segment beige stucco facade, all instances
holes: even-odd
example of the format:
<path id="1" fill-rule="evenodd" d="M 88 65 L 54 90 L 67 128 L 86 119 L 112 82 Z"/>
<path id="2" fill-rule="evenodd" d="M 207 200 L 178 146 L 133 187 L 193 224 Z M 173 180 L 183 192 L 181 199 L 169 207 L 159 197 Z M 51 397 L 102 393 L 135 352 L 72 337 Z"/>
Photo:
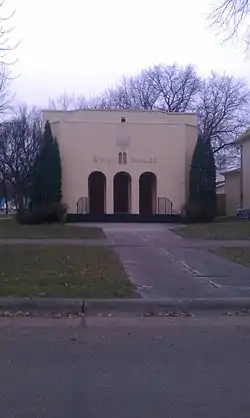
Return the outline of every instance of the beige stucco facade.
<path id="1" fill-rule="evenodd" d="M 197 122 L 195 114 L 187 113 L 168 113 L 157 111 L 106 111 L 96 110 L 58 111 L 51 110 L 42 112 L 44 121 L 49 120 L 51 124 L 53 135 L 57 138 L 60 150 L 62 166 L 62 186 L 63 200 L 68 206 L 68 213 L 91 211 L 91 201 L 97 181 L 91 173 L 99 172 L 99 178 L 104 179 L 103 184 L 104 192 L 97 188 L 97 194 L 103 195 L 104 203 L 104 212 L 108 214 L 116 213 L 114 206 L 125 208 L 127 213 L 138 214 L 143 204 L 143 193 L 149 196 L 152 201 L 151 212 L 156 213 L 170 212 L 170 205 L 174 213 L 180 213 L 188 194 L 188 185 L 190 164 L 197 137 Z M 124 199 L 124 203 L 115 203 L 118 193 L 121 193 L 120 200 Z M 77 205 L 80 199 L 88 204 Z M 151 173 L 143 177 L 143 182 L 141 177 L 143 173 Z M 127 204 L 125 199 L 124 194 L 128 194 Z M 117 176 L 119 172 L 126 173 Z"/>

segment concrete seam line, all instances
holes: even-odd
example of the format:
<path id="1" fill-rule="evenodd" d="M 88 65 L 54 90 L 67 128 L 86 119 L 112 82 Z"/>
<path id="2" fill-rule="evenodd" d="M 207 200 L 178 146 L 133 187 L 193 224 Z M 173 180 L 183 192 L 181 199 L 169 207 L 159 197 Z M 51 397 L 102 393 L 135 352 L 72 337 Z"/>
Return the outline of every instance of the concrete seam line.
<path id="1" fill-rule="evenodd" d="M 86 303 L 85 299 L 82 300 L 81 308 L 81 312 L 84 316 L 86 313 Z"/>
<path id="2" fill-rule="evenodd" d="M 203 281 L 209 285 L 216 288 L 221 288 L 222 286 L 209 279 L 206 278 L 199 270 L 195 269 L 190 266 L 183 260 L 177 258 L 166 250 L 164 248 L 160 247 L 161 252 L 162 252 L 166 255 L 173 261 L 177 264 L 183 266 L 185 270 L 193 275 L 194 277 Z"/>

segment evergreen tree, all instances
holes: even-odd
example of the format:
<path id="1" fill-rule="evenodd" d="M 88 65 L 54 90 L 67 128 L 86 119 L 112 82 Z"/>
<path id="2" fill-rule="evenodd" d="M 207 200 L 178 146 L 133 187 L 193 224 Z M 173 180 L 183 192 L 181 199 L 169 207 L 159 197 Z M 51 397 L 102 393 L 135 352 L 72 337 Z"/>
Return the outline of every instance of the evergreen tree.
<path id="1" fill-rule="evenodd" d="M 194 213 L 189 213 L 190 217 L 197 221 L 209 221 L 213 220 L 216 214 L 216 168 L 210 139 L 202 135 L 198 135 L 196 146 L 194 151 L 191 165 L 189 182 L 190 186 L 189 191 L 190 192 L 188 210 Z"/>
<path id="2" fill-rule="evenodd" d="M 61 165 L 59 149 L 57 140 L 53 137 L 49 121 L 47 121 L 45 125 L 41 150 L 38 158 L 34 174 L 31 195 L 31 206 L 42 206 L 57 202 L 61 202 Z"/>

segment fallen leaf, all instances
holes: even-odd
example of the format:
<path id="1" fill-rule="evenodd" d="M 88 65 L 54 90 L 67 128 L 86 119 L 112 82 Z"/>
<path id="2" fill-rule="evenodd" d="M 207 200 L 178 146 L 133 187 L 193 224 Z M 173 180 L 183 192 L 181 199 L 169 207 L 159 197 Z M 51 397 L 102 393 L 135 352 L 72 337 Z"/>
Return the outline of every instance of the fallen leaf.
<path id="1" fill-rule="evenodd" d="M 154 313 L 152 312 L 145 312 L 145 314 L 144 312 L 142 316 L 146 317 L 150 317 L 154 316 Z"/>

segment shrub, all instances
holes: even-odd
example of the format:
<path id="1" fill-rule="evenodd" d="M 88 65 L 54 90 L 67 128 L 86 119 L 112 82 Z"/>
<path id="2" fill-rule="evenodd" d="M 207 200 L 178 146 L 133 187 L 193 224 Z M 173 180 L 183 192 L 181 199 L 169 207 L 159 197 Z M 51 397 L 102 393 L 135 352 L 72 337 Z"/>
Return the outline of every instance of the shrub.
<path id="1" fill-rule="evenodd" d="M 27 210 L 23 210 L 18 212 L 16 218 L 19 224 L 24 224 L 29 225 L 34 224 L 53 223 L 57 223 L 64 222 L 66 218 L 67 212 L 67 206 L 64 204 L 59 202 L 56 202 L 45 205 L 33 205 Z"/>
<path id="2" fill-rule="evenodd" d="M 190 199 L 186 204 L 184 207 L 183 213 L 185 221 L 191 223 L 211 222 L 214 218 L 214 216 L 209 207 L 206 207 L 200 202 L 193 200 Z"/>
<path id="3" fill-rule="evenodd" d="M 24 210 L 19 210 L 16 215 L 16 220 L 19 224 L 24 225 L 32 225 L 36 224 L 36 220 L 34 214 L 28 209 L 22 209 Z"/>
<path id="4" fill-rule="evenodd" d="M 51 207 L 54 214 L 56 214 L 56 222 L 58 222 L 62 223 L 66 221 L 67 214 L 67 210 L 68 208 L 66 204 L 59 202 L 55 202 L 51 204 Z"/>
<path id="5" fill-rule="evenodd" d="M 189 201 L 184 205 L 183 212 L 183 216 L 186 222 L 199 222 L 200 217 L 200 213 L 201 209 L 199 204 L 197 202 L 193 202 Z"/>

